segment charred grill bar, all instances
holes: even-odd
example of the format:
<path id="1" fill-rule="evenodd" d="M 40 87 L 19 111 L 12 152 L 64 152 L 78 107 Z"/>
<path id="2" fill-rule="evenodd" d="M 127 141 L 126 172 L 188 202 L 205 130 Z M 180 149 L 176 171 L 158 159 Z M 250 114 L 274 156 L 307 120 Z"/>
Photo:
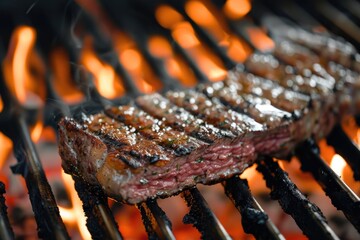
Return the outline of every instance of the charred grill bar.
<path id="1" fill-rule="evenodd" d="M 51 236 L 57 239 L 68 239 L 69 237 L 58 211 L 54 198 L 43 171 L 37 153 L 31 140 L 25 118 L 26 112 L 14 98 L 6 88 L 5 81 L 1 78 L 0 93 L 5 106 L 0 115 L 1 131 L 5 133 L 11 137 L 16 146 L 15 152 L 19 162 L 13 169 L 14 173 L 22 174 L 26 181 L 39 230 L 39 236 L 47 237 Z M 264 176 L 268 185 L 272 190 L 272 197 L 278 199 L 286 212 L 293 216 L 304 233 L 310 237 L 325 239 L 338 239 L 329 227 L 318 208 L 307 201 L 301 193 L 291 182 L 283 171 L 272 160 L 266 159 L 259 162 L 258 169 Z M 351 192 L 336 174 L 323 162 L 316 161 L 319 157 L 317 152 L 309 151 L 310 147 L 299 148 L 298 154 L 303 165 L 304 171 L 311 171 L 326 193 L 332 199 L 335 206 L 342 209 L 355 227 L 359 230 L 359 198 Z M 268 219 L 249 192 L 245 183 L 237 178 L 231 178 L 224 183 L 225 191 L 243 216 L 243 225 L 245 229 L 259 239 L 283 239 L 280 233 Z M 121 234 L 108 206 L 106 197 L 102 191 L 86 184 L 82 179 L 75 178 L 75 186 L 84 205 L 84 210 L 88 218 L 87 226 L 94 239 L 106 238 L 111 239 L 122 239 Z M 196 225 L 204 239 L 210 239 L 215 236 L 225 240 L 230 238 L 204 200 L 198 190 L 194 188 L 182 192 L 183 196 L 190 208 L 190 212 L 183 221 Z M 101 59 L 109 63 L 122 78 L 127 94 L 132 97 L 139 95 L 139 91 L 126 71 L 120 63 L 111 45 L 110 41 L 105 38 L 90 15 L 86 15 L 82 20 L 98 45 L 97 53 L 100 57 L 104 50 L 111 53 Z M 144 224 L 150 237 L 154 238 L 175 239 L 171 229 L 171 224 L 164 212 L 160 209 L 155 200 L 150 200 L 138 205 L 143 217 Z M 129 19 L 120 19 L 123 28 L 132 33 L 140 49 L 152 67 L 154 71 L 163 83 L 166 90 L 181 87 L 165 73 L 162 64 L 151 56 L 145 42 L 146 37 L 136 32 L 142 30 L 141 26 L 127 26 L 125 22 Z M 172 5 L 189 21 L 202 41 L 209 46 L 219 57 L 228 69 L 234 68 L 235 64 L 218 46 L 208 33 L 193 21 L 187 14 L 182 3 L 171 1 Z M 102 98 L 91 83 L 89 75 L 85 74 L 86 81 L 90 84 L 78 84 L 88 97 L 88 101 L 79 106 L 74 106 L 74 109 L 101 109 L 106 105 L 117 104 L 127 102 L 128 98 L 112 101 Z M 173 47 L 184 56 L 199 79 L 208 80 L 178 44 Z M 1 211 L 1 216 L 4 221 L 5 227 L 0 223 L 1 234 L 8 240 L 14 237 L 6 219 L 6 212 Z M 358 149 L 354 148 L 348 158 L 356 177 L 359 164 Z M 52 113 L 63 116 L 68 115 L 65 104 L 59 101 L 54 108 L 50 108 Z M 51 86 L 50 78 L 47 79 L 48 98 L 58 99 Z M 73 48 L 67 48 L 71 53 L 77 63 L 79 53 Z M 109 13 L 117 8 L 111 8 L 114 3 L 110 1 Z M 342 148 L 337 151 L 345 155 L 346 150 Z M 79 10 L 78 6 L 73 3 L 72 9 Z M 310 221 L 314 221 L 315 225 L 305 225 Z M 327 141 L 332 142 L 332 134 Z M 348 35 L 347 37 L 355 39 L 356 37 Z M 259 229 L 251 228 L 255 224 Z M 40 28 L 42 24 L 34 26 Z M 11 127 L 16 130 L 10 132 Z M 54 126 L 50 119 L 49 124 Z M 53 36 L 47 36 L 50 40 Z"/>

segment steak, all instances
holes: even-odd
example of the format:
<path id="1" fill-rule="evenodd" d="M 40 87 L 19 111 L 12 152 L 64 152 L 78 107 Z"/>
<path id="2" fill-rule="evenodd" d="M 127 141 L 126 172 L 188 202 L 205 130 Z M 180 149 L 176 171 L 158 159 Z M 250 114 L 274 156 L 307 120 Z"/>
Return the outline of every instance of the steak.
<path id="1" fill-rule="evenodd" d="M 246 125 L 246 129 L 237 128 L 236 134 L 224 130 L 220 130 L 189 115 L 189 119 L 194 119 L 192 125 L 184 122 L 187 131 L 182 132 L 164 124 L 161 120 L 156 119 L 133 105 L 108 108 L 104 113 L 87 116 L 77 120 L 65 118 L 59 123 L 60 145 L 60 154 L 63 160 L 63 168 L 70 174 L 79 176 L 91 184 L 100 184 L 109 197 L 131 204 L 139 203 L 149 198 L 160 197 L 166 197 L 177 193 L 198 183 L 209 184 L 240 173 L 253 164 L 257 156 L 250 138 L 256 133 L 263 130 L 261 124 L 249 119 L 251 124 Z M 191 130 L 197 138 L 187 135 Z M 199 130 L 194 129 L 199 126 Z"/>
<path id="2" fill-rule="evenodd" d="M 358 113 L 360 108 L 359 77 L 353 64 L 347 62 L 348 57 L 354 54 L 338 49 L 328 55 L 316 45 L 310 47 L 307 42 L 288 36 L 289 41 L 284 41 L 275 48 L 273 55 L 258 53 L 252 54 L 245 63 L 228 73 L 228 77 L 222 82 L 200 84 L 194 89 L 178 91 L 168 91 L 165 95 L 153 94 L 138 97 L 134 102 L 127 105 L 108 108 L 96 114 L 77 114 L 78 118 L 63 118 L 59 124 L 59 151 L 63 161 L 62 165 L 66 172 L 79 177 L 90 184 L 102 186 L 107 195 L 117 200 L 130 204 L 136 204 L 150 198 L 167 197 L 178 193 L 199 183 L 212 184 L 241 173 L 261 156 L 284 158 L 291 156 L 297 144 L 311 137 L 319 139 L 327 135 L 339 118 L 339 114 Z"/>

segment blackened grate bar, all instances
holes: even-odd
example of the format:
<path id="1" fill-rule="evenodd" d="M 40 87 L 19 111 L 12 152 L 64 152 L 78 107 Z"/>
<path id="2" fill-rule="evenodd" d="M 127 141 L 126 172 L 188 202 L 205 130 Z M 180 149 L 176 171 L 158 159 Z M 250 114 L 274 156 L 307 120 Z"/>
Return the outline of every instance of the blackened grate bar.
<path id="1" fill-rule="evenodd" d="M 175 237 L 172 231 L 172 225 L 170 221 L 163 210 L 157 205 L 156 200 L 148 200 L 144 202 L 137 205 L 141 213 L 143 222 L 149 237 L 149 239 L 163 239 L 174 240 Z"/>
<path id="2" fill-rule="evenodd" d="M 263 174 L 266 184 L 271 190 L 271 197 L 279 201 L 280 205 L 287 214 L 291 215 L 305 235 L 312 239 L 339 239 L 328 225 L 326 220 L 321 211 L 317 206 L 309 201 L 289 178 L 286 172 L 285 172 L 279 167 L 278 163 L 269 158 L 266 159 L 260 160 L 258 164 L 257 170 Z"/>
<path id="3" fill-rule="evenodd" d="M 80 198 L 83 203 L 83 207 L 85 214 L 87 217 L 87 221 L 86 225 L 93 239 L 97 240 L 112 239 L 121 240 L 122 238 L 117 225 L 107 203 L 107 198 L 99 186 L 91 186 L 87 184 L 82 180 L 76 177 L 73 177 L 75 184 L 75 188 Z"/>
<path id="4" fill-rule="evenodd" d="M 309 140 L 300 145 L 296 151 L 296 154 L 301 162 L 302 165 L 301 168 L 304 171 L 312 172 L 311 173 L 320 185 L 331 200 L 333 205 L 338 209 L 344 212 L 345 215 L 348 219 L 360 233 L 360 199 L 336 174 L 325 162 L 319 155 L 319 150 L 315 143 Z"/>
<path id="5" fill-rule="evenodd" d="M 192 224 L 199 230 L 202 235 L 202 239 L 224 239 L 229 240 L 231 238 L 214 214 L 210 209 L 207 203 L 197 188 L 192 188 L 188 190 L 185 190 L 182 194 L 187 204 L 190 208 L 190 212 L 183 218 L 184 223 L 188 224 Z"/>
<path id="6" fill-rule="evenodd" d="M 5 196 L 4 198 L 5 191 L 5 187 L 4 183 L 0 182 L 0 239 L 5 240 L 11 240 L 15 238 L 13 230 L 11 227 L 7 213 L 7 207 L 5 203 Z"/>
<path id="7" fill-rule="evenodd" d="M 250 190 L 248 186 L 247 180 L 241 179 L 237 176 L 235 176 L 227 180 L 223 183 L 225 190 L 226 195 L 230 198 L 236 207 L 240 211 L 242 218 L 242 224 L 244 229 L 246 233 L 253 234 L 256 238 L 260 240 L 265 239 L 282 240 L 286 239 L 284 237 L 268 217 L 268 215 L 264 212 L 251 194 Z"/>
<path id="8" fill-rule="evenodd" d="M 349 165 L 353 171 L 353 176 L 355 180 L 360 181 L 360 151 L 359 149 L 351 139 L 345 133 L 340 125 L 336 125 L 331 132 L 327 137 L 327 143 L 332 146 L 333 146 L 336 152 L 337 153 L 343 157 Z"/>

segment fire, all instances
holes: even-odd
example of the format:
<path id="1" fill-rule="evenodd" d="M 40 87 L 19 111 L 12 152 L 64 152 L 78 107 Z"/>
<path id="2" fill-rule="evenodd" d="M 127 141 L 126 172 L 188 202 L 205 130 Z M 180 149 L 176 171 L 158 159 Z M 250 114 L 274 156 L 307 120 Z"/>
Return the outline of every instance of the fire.
<path id="1" fill-rule="evenodd" d="M 247 30 L 247 31 L 252 43 L 254 44 L 256 48 L 262 51 L 268 51 L 272 50 L 275 46 L 275 44 L 273 40 L 264 33 L 261 29 L 254 27 L 249 27 Z"/>
<path id="2" fill-rule="evenodd" d="M 124 93 L 124 89 L 117 78 L 114 70 L 111 66 L 99 60 L 95 53 L 90 49 L 89 44 L 85 44 L 84 52 L 83 50 L 82 55 L 82 62 L 88 71 L 92 73 L 95 78 L 95 85 L 100 94 L 106 98 L 113 99 Z"/>
<path id="3" fill-rule="evenodd" d="M 0 144 L 1 148 L 0 155 L 0 169 L 2 169 L 7 160 L 8 159 L 13 147 L 13 143 L 12 142 L 7 136 L 0 132 Z"/>
<path id="4" fill-rule="evenodd" d="M 223 8 L 224 13 L 225 11 L 226 16 L 230 18 L 231 19 L 239 19 L 245 16 L 251 9 L 251 4 L 249 0 L 227 0 Z"/>
<path id="5" fill-rule="evenodd" d="M 142 59 L 141 60 L 141 55 L 137 50 L 131 49 L 126 49 L 121 53 L 120 58 L 124 65 L 124 67 L 130 70 L 134 70 L 133 71 L 140 68 Z"/>
<path id="6" fill-rule="evenodd" d="M 67 174 L 62 170 L 61 172 L 61 176 L 64 182 L 68 195 L 70 198 L 72 205 L 72 207 L 63 207 L 59 206 L 59 208 L 60 214 L 65 224 L 74 225 L 78 228 L 81 234 L 83 240 L 84 239 L 91 239 L 91 235 L 86 227 L 86 220 L 82 207 L 82 203 L 78 196 L 76 191 L 74 187 L 74 182 L 71 177 L 71 176 Z"/>
<path id="7" fill-rule="evenodd" d="M 167 5 L 160 5 L 156 10 L 155 14 L 156 18 L 160 25 L 164 27 L 164 28 L 171 29 L 177 24 L 182 21 L 183 21 L 183 17 L 175 10 L 171 7 Z"/>
<path id="8" fill-rule="evenodd" d="M 149 49 L 152 55 L 156 57 L 161 59 L 164 63 L 168 74 L 176 79 L 180 80 L 183 85 L 190 87 L 196 85 L 196 80 L 194 75 L 184 60 L 179 56 L 174 53 L 168 40 L 161 36 L 156 35 L 149 38 L 148 43 Z"/>
<path id="9" fill-rule="evenodd" d="M 33 49 L 36 39 L 36 33 L 34 29 L 28 26 L 20 26 L 14 30 L 10 42 L 8 54 L 4 60 L 3 65 L 4 75 L 7 85 L 9 89 L 12 93 L 17 98 L 20 103 L 26 103 L 29 99 L 29 92 L 30 88 L 35 88 L 39 89 L 38 85 L 32 84 L 37 86 L 29 86 L 33 79 L 30 73 L 29 67 L 31 63 L 37 63 L 38 67 L 41 63 L 39 65 L 39 60 L 34 53 Z"/>
<path id="10" fill-rule="evenodd" d="M 31 132 L 31 138 L 33 142 L 37 142 L 40 138 L 42 134 L 43 128 L 43 122 L 41 121 L 37 121 L 37 123 L 32 127 Z"/>
<path id="11" fill-rule="evenodd" d="M 55 91 L 65 102 L 70 104 L 79 102 L 85 97 L 82 93 L 75 85 L 75 79 L 72 79 L 70 70 L 69 57 L 64 49 L 57 48 L 53 50 L 50 57 L 52 70 L 54 74 L 54 79 L 53 84 Z"/>
<path id="12" fill-rule="evenodd" d="M 205 5 L 201 2 L 192 0 L 193 1 L 188 1 L 185 6 L 186 11 L 189 16 L 198 24 L 202 26 L 207 26 L 212 27 L 214 26 L 219 27 L 217 21 L 213 15 Z"/>
<path id="13" fill-rule="evenodd" d="M 342 176 L 344 168 L 346 167 L 346 163 L 345 161 L 340 155 L 336 154 L 335 154 L 332 159 L 330 165 L 330 166 L 335 173 L 340 176 Z"/>
<path id="14" fill-rule="evenodd" d="M 115 48 L 119 56 L 120 61 L 133 79 L 138 87 L 142 92 L 147 93 L 153 92 L 158 90 L 161 88 L 161 84 L 157 77 L 154 73 L 149 65 L 144 58 L 137 46 L 136 42 L 133 41 L 131 37 L 124 33 L 119 31 L 117 31 L 114 35 Z"/>

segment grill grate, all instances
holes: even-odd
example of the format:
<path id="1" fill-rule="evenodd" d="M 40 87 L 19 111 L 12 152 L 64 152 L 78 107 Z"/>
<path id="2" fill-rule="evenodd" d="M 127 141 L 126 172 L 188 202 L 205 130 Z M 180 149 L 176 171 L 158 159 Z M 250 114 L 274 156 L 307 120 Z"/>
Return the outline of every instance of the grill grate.
<path id="1" fill-rule="evenodd" d="M 22 175 L 26 181 L 37 224 L 40 238 L 68 239 L 69 237 L 59 213 L 54 197 L 46 178 L 36 150 L 29 134 L 27 123 L 34 109 L 25 109 L 10 94 L 1 73 L 0 85 L 1 97 L 4 103 L 4 108 L 0 115 L 1 131 L 10 137 L 15 144 L 14 151 L 19 163 L 12 168 L 13 172 Z M 98 56 L 113 67 L 122 80 L 126 93 L 124 98 L 112 101 L 103 98 L 92 84 L 89 74 L 72 65 L 72 76 L 80 76 L 82 83 L 78 80 L 77 85 L 86 95 L 87 101 L 77 106 L 71 106 L 71 110 L 61 101 L 53 87 L 49 71 L 46 78 L 47 98 L 56 100 L 56 104 L 49 101 L 44 105 L 47 113 L 45 123 L 55 128 L 57 120 L 63 116 L 68 116 L 77 109 L 90 112 L 99 110 L 109 105 L 122 104 L 141 94 L 134 81 L 121 64 L 111 43 L 92 16 L 85 13 L 78 15 L 81 8 L 73 0 L 66 6 L 65 25 L 70 29 L 74 15 L 88 33 L 94 37 L 94 48 Z M 143 55 L 163 85 L 162 91 L 183 88 L 177 81 L 169 76 L 161 62 L 150 54 L 146 41 L 150 34 L 159 33 L 174 43 L 173 49 L 184 58 L 199 82 L 210 81 L 183 48 L 174 41 L 169 30 L 163 28 L 153 19 L 155 7 L 163 1 L 144 4 L 140 1 L 135 1 L 134 5 L 124 1 L 102 1 L 101 4 L 118 27 L 131 35 Z M 299 226 L 308 237 L 318 239 L 338 239 L 318 208 L 306 199 L 272 158 L 259 161 L 258 167 L 272 191 L 271 196 L 279 201 L 284 210 L 293 217 Z M 283 1 L 277 0 L 277 4 L 263 5 L 255 0 L 251 18 L 240 22 L 227 21 L 232 31 L 256 49 L 247 36 L 246 28 L 256 26 L 252 21 L 259 23 L 263 11 L 273 11 L 282 16 L 289 9 L 299 9 L 313 17 L 306 18 L 292 13 L 291 18 L 303 26 L 310 27 L 319 26 L 318 22 L 336 33 L 340 33 L 358 48 L 360 42 L 356 34 L 342 23 L 330 21 L 329 13 L 343 11 L 350 12 L 353 16 L 355 9 L 348 8 L 346 4 L 354 1 L 344 1 L 343 6 L 332 3 L 331 7 L 323 8 L 318 6 L 330 6 L 328 0 L 315 4 L 307 3 L 303 9 L 297 1 Z M 319 156 L 310 143 L 304 143 L 297 152 L 304 171 L 310 171 L 337 208 L 341 209 L 352 224 L 360 231 L 360 218 L 359 199 Z M 258 239 L 285 239 L 252 196 L 245 180 L 234 177 L 223 183 L 226 193 L 242 215 L 242 223 L 245 231 L 252 234 Z M 94 239 L 123 239 L 107 202 L 107 199 L 102 190 L 84 183 L 80 178 L 74 177 L 76 189 L 83 203 L 84 211 L 87 217 L 87 226 Z M 191 210 L 185 217 L 184 222 L 192 224 L 200 231 L 204 239 L 218 238 L 223 239 L 231 239 L 198 190 L 195 188 L 183 191 L 182 195 Z M 150 239 L 174 239 L 171 224 L 165 213 L 153 199 L 137 205 L 142 215 L 144 224 Z M 49 44 L 57 31 L 59 22 L 58 13 L 53 15 L 46 8 L 53 9 L 45 4 L 42 10 L 50 24 L 45 24 L 35 14 L 29 16 L 32 25 L 49 35 L 40 35 L 37 49 L 47 61 L 52 48 Z M 178 10 L 191 25 L 202 42 L 217 55 L 228 70 L 234 68 L 236 64 L 206 31 L 188 16 L 184 7 L 185 1 L 173 1 L 167 2 Z M 354 171 L 354 177 L 359 180 L 359 150 L 344 134 L 338 125 L 328 137 L 328 142 L 335 147 L 336 151 L 344 156 Z M 70 57 L 71 62 L 79 63 L 79 52 L 75 46 L 74 39 L 65 31 L 60 31 L 59 44 L 65 47 Z M 0 201 L 0 235 L 5 239 L 13 239 L 14 235 L 8 221 L 4 201 Z M 153 22 L 154 29 L 144 29 L 137 18 L 136 7 Z M 12 11 L 8 22 L 13 22 L 12 30 L 17 24 L 27 24 L 29 20 L 13 19 L 16 14 Z M 10 38 L 11 31 L 3 36 L 1 47 L 6 46 Z M 219 7 L 223 6 L 223 1 L 212 1 Z M 1 51 L 0 60 L 4 59 L 6 51 Z M 0 192 L 3 193 L 3 186 L 0 186 Z M 350 18 L 344 18 L 346 24 Z"/>

